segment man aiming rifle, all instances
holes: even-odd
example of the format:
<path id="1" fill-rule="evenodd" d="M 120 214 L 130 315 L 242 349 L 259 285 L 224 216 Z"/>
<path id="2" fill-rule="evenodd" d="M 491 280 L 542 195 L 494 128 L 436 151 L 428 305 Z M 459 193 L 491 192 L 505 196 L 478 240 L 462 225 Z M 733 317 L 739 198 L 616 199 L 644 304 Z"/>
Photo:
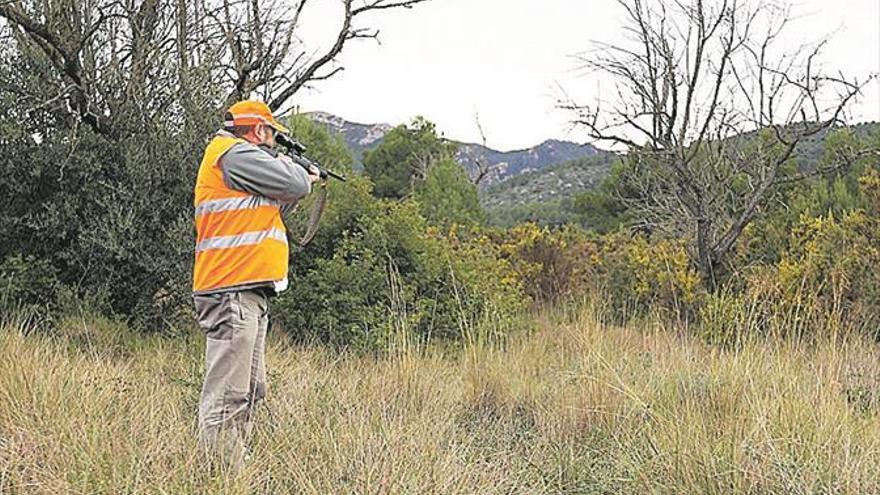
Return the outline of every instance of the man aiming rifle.
<path id="1" fill-rule="evenodd" d="M 195 215 L 196 237 L 193 294 L 198 321 L 206 336 L 205 373 L 198 414 L 199 444 L 207 453 L 219 455 L 225 466 L 237 471 L 242 467 L 252 432 L 255 406 L 266 395 L 265 341 L 268 324 L 268 299 L 287 288 L 289 250 L 286 229 L 282 219 L 282 208 L 295 203 L 310 193 L 313 183 L 328 175 L 315 164 L 277 153 L 272 148 L 287 129 L 276 120 L 265 102 L 243 100 L 228 109 L 224 129 L 217 132 L 204 153 L 195 187 Z"/>

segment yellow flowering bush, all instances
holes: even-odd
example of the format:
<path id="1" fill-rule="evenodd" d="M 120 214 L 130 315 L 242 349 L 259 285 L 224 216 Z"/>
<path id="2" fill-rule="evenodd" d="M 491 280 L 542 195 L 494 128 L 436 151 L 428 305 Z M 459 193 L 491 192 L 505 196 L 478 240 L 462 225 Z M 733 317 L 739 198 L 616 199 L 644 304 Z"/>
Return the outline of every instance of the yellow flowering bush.
<path id="1" fill-rule="evenodd" d="M 792 231 L 789 248 L 777 265 L 769 270 L 776 280 L 759 282 L 761 278 L 754 274 L 749 284 L 749 291 L 761 291 L 771 298 L 777 307 L 775 313 L 788 315 L 785 328 L 778 329 L 779 332 L 802 334 L 813 328 L 836 328 L 841 323 L 872 327 L 877 318 L 876 302 L 880 292 L 880 277 L 873 268 L 880 260 L 877 218 L 857 210 L 838 219 L 832 215 L 802 219 Z"/>
<path id="2" fill-rule="evenodd" d="M 503 231 L 494 231 L 489 235 L 497 245 L 500 255 L 509 261 L 511 267 L 522 282 L 524 291 L 535 301 L 541 303 L 551 303 L 583 294 L 586 290 L 594 288 L 593 280 L 595 260 L 598 244 L 579 228 L 568 226 L 558 230 L 552 230 L 546 227 L 540 227 L 533 223 L 528 223 Z"/>
<path id="3" fill-rule="evenodd" d="M 601 249 L 596 258 L 596 272 L 603 281 L 602 285 L 618 303 L 617 307 L 639 314 L 651 311 L 667 313 L 677 318 L 690 316 L 704 294 L 699 275 L 694 269 L 689 259 L 684 241 L 672 239 L 649 239 L 641 235 L 611 234 L 603 239 Z"/>
<path id="4" fill-rule="evenodd" d="M 574 298 L 600 298 L 618 318 L 654 310 L 681 316 L 691 313 L 703 293 L 699 276 L 691 266 L 683 240 L 648 239 L 643 236 L 616 232 L 600 237 L 572 226 L 556 230 L 531 224 L 524 224 L 508 230 L 491 234 L 503 258 L 509 260 L 512 268 L 522 281 L 524 290 L 538 303 L 551 303 Z"/>

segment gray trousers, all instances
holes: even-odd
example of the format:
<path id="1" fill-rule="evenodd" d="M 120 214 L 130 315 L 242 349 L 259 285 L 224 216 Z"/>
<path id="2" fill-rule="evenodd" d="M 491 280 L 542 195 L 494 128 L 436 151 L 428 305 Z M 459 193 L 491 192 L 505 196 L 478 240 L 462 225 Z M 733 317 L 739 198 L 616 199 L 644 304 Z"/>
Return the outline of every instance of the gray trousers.
<path id="1" fill-rule="evenodd" d="M 241 468 L 245 459 L 253 428 L 255 405 L 266 396 L 265 341 L 268 324 L 268 300 L 264 292 L 257 290 L 244 290 L 203 296 L 193 296 L 199 323 L 206 336 L 205 373 L 198 414 L 199 446 L 212 458 L 219 457 L 222 465 L 237 471 Z"/>

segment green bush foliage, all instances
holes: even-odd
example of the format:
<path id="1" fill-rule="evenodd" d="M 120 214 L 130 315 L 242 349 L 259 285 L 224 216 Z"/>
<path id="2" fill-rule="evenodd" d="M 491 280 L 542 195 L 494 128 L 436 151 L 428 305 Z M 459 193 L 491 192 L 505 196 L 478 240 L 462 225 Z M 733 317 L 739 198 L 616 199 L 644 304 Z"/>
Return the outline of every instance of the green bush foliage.
<path id="1" fill-rule="evenodd" d="M 16 303 L 23 303 L 29 305 L 41 305 L 50 303 L 46 295 L 56 295 L 60 293 L 58 274 L 57 270 L 48 259 L 17 254 L 6 258 L 0 265 L 0 303 L 12 305 Z"/>
<path id="2" fill-rule="evenodd" d="M 595 241 L 587 237 L 584 232 L 574 227 L 555 230 L 532 223 L 528 223 L 506 230 L 498 230 L 494 232 L 494 241 L 499 244 L 499 249 L 510 262 L 523 284 L 525 291 L 535 302 L 549 304 L 564 301 L 594 288 L 590 283 L 595 281 L 588 276 L 594 265 L 594 255 L 598 247 Z"/>
<path id="3" fill-rule="evenodd" d="M 855 211 L 839 219 L 833 216 L 803 217 L 790 233 L 789 246 L 775 264 L 754 266 L 744 270 L 735 287 L 709 297 L 700 309 L 703 335 L 711 341 L 728 345 L 737 345 L 754 336 L 767 336 L 806 339 L 818 337 L 818 329 L 828 332 L 862 332 L 877 337 L 878 316 L 877 301 L 880 296 L 880 278 L 874 270 L 866 269 L 880 262 L 879 238 L 876 232 L 880 224 L 862 211 Z"/>
<path id="4" fill-rule="evenodd" d="M 370 349 L 381 349 L 402 331 L 422 338 L 458 339 L 490 320 L 500 328 L 509 327 L 527 302 L 521 294 L 519 282 L 502 260 L 494 256 L 491 249 L 481 249 L 478 237 L 464 239 L 453 233 L 446 235 L 430 228 L 414 202 L 377 201 L 381 202 L 379 215 L 359 217 L 356 230 L 345 232 L 338 241 L 331 257 L 315 259 L 310 269 L 292 281 L 292 289 L 278 300 L 275 315 L 289 332 L 304 339 Z"/>
<path id="5" fill-rule="evenodd" d="M 726 344 L 737 344 L 753 336 L 764 335 L 815 339 L 817 329 L 833 332 L 856 331 L 878 337 L 878 297 L 880 293 L 880 278 L 872 268 L 880 261 L 878 230 L 880 223 L 880 177 L 875 164 L 861 159 L 849 169 L 831 177 L 815 180 L 807 190 L 790 192 L 786 202 L 792 208 L 785 213 L 774 211 L 746 233 L 738 249 L 737 263 L 741 266 L 728 289 L 708 299 L 701 309 L 702 332 L 709 340 Z M 854 143 L 850 133 L 839 133 L 830 137 L 827 153 L 835 153 L 838 146 L 867 146 Z"/>
<path id="6" fill-rule="evenodd" d="M 597 257 L 597 274 L 603 282 L 603 291 L 614 303 L 611 308 L 615 317 L 628 317 L 653 313 L 677 319 L 687 319 L 706 292 L 688 255 L 686 242 L 676 239 L 649 239 L 642 235 L 614 234 L 604 239 Z"/>
<path id="7" fill-rule="evenodd" d="M 374 194 L 381 198 L 399 199 L 409 196 L 414 190 L 417 183 L 424 180 L 433 164 L 454 156 L 457 146 L 448 142 L 438 135 L 434 124 L 422 118 L 416 118 L 411 124 L 397 126 L 385 135 L 382 143 L 376 148 L 366 152 L 363 159 L 365 171 L 374 183 Z"/>
<path id="8" fill-rule="evenodd" d="M 462 224 L 466 225 L 481 224 L 484 220 L 484 215 L 480 205 L 476 186 L 471 182 L 464 168 L 451 158 L 446 158 L 432 165 L 424 182 L 418 185 L 414 197 L 419 205 L 421 214 L 431 223 L 447 228 L 454 224 Z"/>
<path id="9" fill-rule="evenodd" d="M 0 223 L 6 235 L 0 247 L 0 264 L 5 278 L 15 271 L 9 267 L 17 259 L 25 259 L 44 273 L 29 280 L 26 288 L 15 295 L 22 303 L 37 303 L 59 308 L 64 301 L 85 300 L 103 312 L 125 315 L 151 329 L 168 329 L 178 318 L 187 302 L 193 240 L 192 223 L 192 187 L 205 133 L 192 128 L 155 130 L 112 143 L 86 129 L 56 121 L 49 129 L 33 121 L 3 140 L 4 161 L 0 162 L 0 194 L 12 200 L 0 214 Z M 0 110 L 0 119 L 8 128 L 17 117 L 9 108 Z"/>

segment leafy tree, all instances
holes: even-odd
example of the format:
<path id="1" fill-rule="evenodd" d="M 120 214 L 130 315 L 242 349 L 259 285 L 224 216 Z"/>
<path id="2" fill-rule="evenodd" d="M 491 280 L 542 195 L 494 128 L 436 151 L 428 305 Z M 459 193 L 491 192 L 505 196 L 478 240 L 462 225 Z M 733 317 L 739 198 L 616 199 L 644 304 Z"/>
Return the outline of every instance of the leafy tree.
<path id="1" fill-rule="evenodd" d="M 631 214 L 620 194 L 624 192 L 621 186 L 621 176 L 625 173 L 626 161 L 616 162 L 612 169 L 610 175 L 603 180 L 598 189 L 577 194 L 574 198 L 573 209 L 579 221 L 584 227 L 592 229 L 599 233 L 607 233 L 631 222 Z"/>
<path id="2" fill-rule="evenodd" d="M 327 129 L 313 122 L 303 115 L 298 115 L 288 120 L 292 134 L 307 147 L 306 155 L 326 168 L 348 174 L 348 181 L 344 183 L 330 179 L 325 186 L 317 183 L 313 188 L 324 187 L 329 188 L 328 197 L 315 238 L 303 249 L 291 249 L 291 266 L 295 276 L 301 275 L 310 269 L 318 259 L 332 257 L 342 239 L 360 231 L 359 218 L 364 215 L 372 216 L 379 214 L 380 205 L 371 194 L 372 186 L 366 177 L 351 174 L 353 159 L 351 152 L 347 149 L 341 137 L 332 135 Z M 314 195 L 301 202 L 295 213 L 286 215 L 286 222 L 293 236 L 297 239 L 305 230 Z"/>
<path id="3" fill-rule="evenodd" d="M 453 157 L 458 147 L 437 135 L 435 124 L 421 118 L 416 118 L 411 124 L 398 126 L 386 134 L 382 144 L 376 148 L 366 152 L 363 161 L 365 170 L 374 183 L 374 195 L 383 198 L 401 199 L 408 196 L 414 191 L 417 183 L 426 179 L 432 165 L 446 159 Z"/>
<path id="4" fill-rule="evenodd" d="M 314 122 L 304 115 L 299 114 L 287 119 L 286 123 L 293 136 L 307 148 L 306 155 L 312 159 L 317 161 L 326 168 L 345 174 L 351 173 L 354 159 L 341 136 L 334 135 L 325 128 Z"/>
<path id="5" fill-rule="evenodd" d="M 484 221 L 484 215 L 479 202 L 477 187 L 472 183 L 463 167 L 453 159 L 446 158 L 432 166 L 425 181 L 417 187 L 415 198 L 419 205 L 422 215 L 431 223 L 447 227 L 452 224 L 478 224 Z"/>

